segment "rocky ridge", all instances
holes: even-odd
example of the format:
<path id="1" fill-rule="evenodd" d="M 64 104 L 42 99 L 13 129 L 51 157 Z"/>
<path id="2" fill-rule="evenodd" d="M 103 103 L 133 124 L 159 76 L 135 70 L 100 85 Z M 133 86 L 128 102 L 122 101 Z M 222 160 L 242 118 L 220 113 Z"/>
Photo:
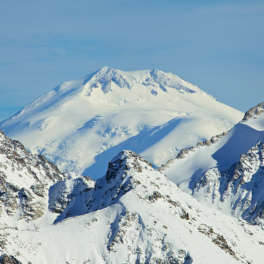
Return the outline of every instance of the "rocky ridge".
<path id="1" fill-rule="evenodd" d="M 25 147 L 18 141 L 10 139 L 0 130 L 0 210 L 0 223 L 3 224 L 2 219 L 7 219 L 7 225 L 11 218 L 19 220 L 24 220 L 28 222 L 42 217 L 43 216 L 48 205 L 48 193 L 49 187 L 58 181 L 60 181 L 65 178 L 64 176 L 53 163 L 49 162 L 43 155 L 33 155 L 25 149 Z"/>
<path id="2" fill-rule="evenodd" d="M 63 212 L 57 217 L 55 224 L 45 227 L 30 231 L 22 231 L 28 235 L 23 236 L 13 229 L 8 230 L 6 253 L 13 256 L 23 263 L 31 262 L 38 263 L 40 258 L 48 263 L 66 263 L 167 263 L 187 264 L 196 263 L 211 263 L 212 259 L 217 263 L 262 263 L 261 254 L 252 253 L 252 247 L 261 252 L 262 242 L 262 230 L 246 224 L 243 220 L 225 216 L 220 213 L 209 210 L 181 190 L 161 173 L 153 169 L 150 163 L 131 151 L 123 151 L 109 162 L 108 169 L 104 177 L 97 180 L 93 188 L 88 190 L 84 188 L 82 180 L 75 181 L 69 190 L 75 195 L 64 208 L 58 209 Z M 59 194 L 59 181 L 52 192 Z M 46 254 L 51 251 L 55 250 L 56 254 Z M 205 248 L 210 251 L 210 254 L 205 253 Z M 61 186 L 67 185 L 65 180 Z M 60 194 L 65 197 L 63 190 Z M 30 236 L 30 243 L 27 243 L 28 239 Z M 59 253 L 60 259 L 56 258 Z"/>
<path id="3" fill-rule="evenodd" d="M 9 264 L 22 263 L 17 260 L 15 256 L 5 254 L 8 250 L 8 236 L 11 234 L 5 230 L 34 230 L 43 226 L 52 224 L 59 213 L 61 213 L 71 200 L 81 192 L 85 192 L 93 188 L 94 182 L 91 178 L 82 176 L 72 173 L 61 173 L 56 166 L 41 155 L 34 155 L 27 150 L 19 141 L 10 139 L 0 130 L 0 231 L 0 251 L 2 255 L 0 258 L 0 263 Z"/>
<path id="4" fill-rule="evenodd" d="M 213 168 L 209 170 L 196 180 L 192 179 L 190 182 L 190 187 L 193 191 L 192 196 L 201 198 L 199 200 L 204 199 L 204 202 L 212 202 L 213 204 L 217 204 L 218 209 L 223 210 L 223 208 L 229 207 L 233 216 L 241 217 L 250 223 L 264 225 L 264 183 L 263 179 L 264 171 L 264 140 L 255 145 L 246 153 L 241 155 L 240 160 L 224 170 L 219 170 L 219 168 Z"/>
<path id="5" fill-rule="evenodd" d="M 1 160 L 2 178 L 6 181 L 1 181 L 1 197 L 6 197 L 1 202 L 2 209 L 1 220 L 0 251 L 2 263 L 78 263 L 166 263 L 189 264 L 197 262 L 211 263 L 213 258 L 215 263 L 261 263 L 262 255 L 255 252 L 260 252 L 263 244 L 263 231 L 256 226 L 247 225 L 245 221 L 223 215 L 202 205 L 190 196 L 183 192 L 163 174 L 152 167 L 151 163 L 132 151 L 122 151 L 109 162 L 106 174 L 95 182 L 88 177 L 66 173 L 62 174 L 55 166 L 40 155 L 33 155 L 26 150 L 21 143 L 11 140 L 1 132 Z M 17 206 L 12 208 L 7 202 L 13 194 Z M 210 251 L 210 255 L 205 253 L 205 248 Z"/>
<path id="6" fill-rule="evenodd" d="M 214 136 L 210 139 L 205 140 L 197 142 L 197 145 L 186 148 L 180 150 L 176 157 L 167 161 L 166 164 L 161 165 L 158 169 L 161 173 L 162 172 L 169 168 L 170 164 L 175 163 L 173 162 L 177 159 L 182 159 L 186 157 L 190 152 L 194 152 L 199 148 L 205 146 L 209 146 L 216 143 L 222 138 L 230 132 L 232 130 L 229 130 L 218 135 Z"/>
<path id="7" fill-rule="evenodd" d="M 264 112 L 264 102 L 260 103 L 256 106 L 252 108 L 246 112 L 242 121 L 245 121 L 253 118 L 255 119 L 261 114 Z"/>
<path id="8" fill-rule="evenodd" d="M 163 164 L 157 169 L 162 172 L 166 170 L 175 160 L 176 159 L 181 159 L 186 157 L 191 151 L 193 152 L 198 148 L 204 146 L 209 146 L 216 143 L 222 138 L 228 134 L 231 130 L 229 130 L 218 135 L 214 136 L 209 139 L 197 142 L 196 146 L 189 146 L 191 147 L 181 149 L 175 158 L 169 160 L 164 164 Z M 256 106 L 251 108 L 251 109 L 246 112 L 241 122 L 244 122 L 251 119 L 255 119 L 263 113 L 264 113 L 264 102 L 263 102 L 261 103 L 260 103 Z"/>
<path id="9" fill-rule="evenodd" d="M 175 182 L 185 191 L 193 196 L 207 206 L 212 207 L 239 218 L 243 218 L 251 224 L 258 224 L 263 226 L 264 220 L 263 183 L 263 154 L 264 132 L 263 111 L 264 102 L 255 107 L 251 108 L 245 115 L 242 121 L 238 124 L 230 131 L 210 140 L 204 142 L 196 146 L 181 150 L 176 158 L 169 161 L 159 169 Z M 179 172 L 188 176 L 177 182 L 180 175 L 177 171 L 182 167 L 188 165 L 192 169 Z"/>

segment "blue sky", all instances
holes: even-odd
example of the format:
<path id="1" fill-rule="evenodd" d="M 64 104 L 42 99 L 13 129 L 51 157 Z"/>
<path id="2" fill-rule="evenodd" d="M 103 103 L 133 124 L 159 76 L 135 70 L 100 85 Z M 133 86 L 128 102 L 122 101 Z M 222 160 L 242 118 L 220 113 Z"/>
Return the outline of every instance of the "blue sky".
<path id="1" fill-rule="evenodd" d="M 212 1 L 179 1 L 175 0 L 171 1 L 140 1 L 136 0 L 130 1 L 53 0 L 29 0 L 14 0 L 10 1 L 2 0 L 0 4 L 0 120 L 7 118 L 24 106 L 41 95 L 49 91 L 63 81 L 79 78 L 106 66 L 125 71 L 156 68 L 166 72 L 171 72 L 192 83 L 214 96 L 220 101 L 244 112 L 264 100 L 264 1 Z"/>

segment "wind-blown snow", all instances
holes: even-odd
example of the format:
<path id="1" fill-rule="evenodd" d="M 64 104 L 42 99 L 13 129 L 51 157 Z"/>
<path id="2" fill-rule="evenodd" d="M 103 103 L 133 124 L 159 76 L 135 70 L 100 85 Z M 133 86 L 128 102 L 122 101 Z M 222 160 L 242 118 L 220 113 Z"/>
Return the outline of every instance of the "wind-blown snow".
<path id="1" fill-rule="evenodd" d="M 73 171 L 96 178 L 103 175 L 111 158 L 124 149 L 130 149 L 140 154 L 158 167 L 171 158 L 175 157 L 180 149 L 193 145 L 197 142 L 211 137 L 229 129 L 236 123 L 242 119 L 242 113 L 217 101 L 196 86 L 189 83 L 170 73 L 165 73 L 158 70 L 149 70 L 129 72 L 124 72 L 106 67 L 81 79 L 63 83 L 50 92 L 37 99 L 12 117 L 2 122 L 0 128 L 8 135 L 19 140 L 34 153 L 38 152 L 45 155 L 49 160 L 54 161 L 61 170 Z"/>

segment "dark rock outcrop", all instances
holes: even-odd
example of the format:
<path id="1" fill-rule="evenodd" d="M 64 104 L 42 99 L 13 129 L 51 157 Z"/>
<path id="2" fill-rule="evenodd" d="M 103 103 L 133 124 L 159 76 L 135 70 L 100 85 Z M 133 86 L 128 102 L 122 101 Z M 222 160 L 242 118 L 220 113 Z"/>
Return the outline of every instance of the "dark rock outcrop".
<path id="1" fill-rule="evenodd" d="M 11 255 L 10 256 L 6 254 L 3 254 L 0 259 L 0 264 L 22 264 L 21 262 L 16 259 L 16 258 Z"/>

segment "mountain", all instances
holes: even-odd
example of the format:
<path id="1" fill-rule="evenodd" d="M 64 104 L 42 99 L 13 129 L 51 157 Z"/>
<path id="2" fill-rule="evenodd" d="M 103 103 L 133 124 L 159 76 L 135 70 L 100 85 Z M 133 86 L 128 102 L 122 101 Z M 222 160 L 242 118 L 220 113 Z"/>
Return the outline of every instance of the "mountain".
<path id="1" fill-rule="evenodd" d="M 49 207 L 59 200 L 64 201 L 65 197 L 65 186 L 68 185 L 68 196 L 74 195 L 64 208 L 58 214 L 55 222 L 42 226 L 35 225 L 35 228 L 12 227 L 6 227 L 2 229 L 0 253 L 6 253 L 1 257 L 10 260 L 17 260 L 9 263 L 130 263 L 176 263 L 180 264 L 203 263 L 231 263 L 264 263 L 262 253 L 263 243 L 263 230 L 257 226 L 248 225 L 245 221 L 228 216 L 204 206 L 192 197 L 183 192 L 163 174 L 153 169 L 150 163 L 133 152 L 129 151 L 123 151 L 110 161 L 105 176 L 96 181 L 94 187 L 87 190 L 83 189 L 83 184 L 69 184 L 64 180 L 58 182 L 50 187 L 49 198 Z"/>
<path id="2" fill-rule="evenodd" d="M 107 168 L 107 164 L 110 159 L 124 149 L 130 149 L 140 154 L 156 166 L 159 166 L 177 155 L 180 149 L 193 145 L 200 141 L 227 130 L 242 119 L 242 113 L 217 101 L 197 87 L 181 79 L 175 75 L 157 70 L 150 70 L 126 72 L 105 67 L 98 71 L 80 79 L 63 83 L 48 93 L 35 100 L 9 119 L 1 122 L 0 127 L 8 136 L 19 140 L 33 153 L 44 154 L 49 160 L 54 162 L 62 171 L 72 171 L 90 176 L 95 179 L 104 175 Z"/>
<path id="3" fill-rule="evenodd" d="M 39 220 L 46 212 L 48 201 L 48 195 L 49 187 L 55 183 L 55 182 L 63 180 L 65 177 L 58 169 L 55 165 L 50 162 L 42 155 L 33 155 L 27 151 L 23 145 L 19 142 L 6 137 L 4 133 L 0 130 L 0 199 L 1 205 L 0 209 L 1 215 L 0 222 L 0 226 L 16 226 L 17 224 L 26 225 L 29 221 Z"/>
<path id="4" fill-rule="evenodd" d="M 230 132 L 214 137 L 210 140 L 198 143 L 196 147 L 181 150 L 176 159 L 173 159 L 159 169 L 165 174 L 183 190 L 188 193 L 207 206 L 215 208 L 227 214 L 242 218 L 253 224 L 264 225 L 264 103 L 261 103 L 248 111 L 241 122 L 235 126 Z"/>
<path id="5" fill-rule="evenodd" d="M 35 226 L 44 226 L 53 223 L 57 216 L 76 194 L 72 190 L 75 186 L 79 186 L 82 181 L 86 189 L 94 187 L 94 182 L 89 178 L 68 173 L 62 174 L 56 166 L 41 155 L 34 155 L 27 151 L 21 143 L 8 137 L 0 130 L 0 228 L 35 228 Z M 56 192 L 58 184 L 60 186 L 59 195 Z"/>

